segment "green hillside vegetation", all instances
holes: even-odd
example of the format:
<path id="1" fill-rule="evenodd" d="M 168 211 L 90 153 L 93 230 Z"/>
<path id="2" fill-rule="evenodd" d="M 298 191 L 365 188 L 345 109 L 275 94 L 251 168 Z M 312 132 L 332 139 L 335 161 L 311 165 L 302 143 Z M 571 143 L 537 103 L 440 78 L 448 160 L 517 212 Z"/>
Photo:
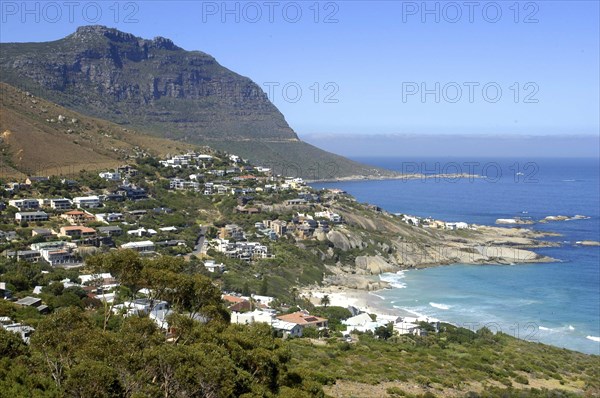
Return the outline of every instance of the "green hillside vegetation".
<path id="1" fill-rule="evenodd" d="M 342 342 L 337 339 L 329 339 L 326 344 L 314 344 L 311 340 L 301 339 L 290 341 L 289 346 L 293 358 L 291 368 L 327 386 L 324 391 L 335 397 L 349 396 L 362 397 L 382 396 L 399 397 L 518 397 L 569 397 L 582 396 L 591 397 L 600 395 L 600 359 L 596 356 L 590 356 L 538 343 L 521 340 L 502 333 L 493 334 L 485 328 L 475 331 L 443 324 L 440 334 L 432 333 L 427 337 L 397 336 L 384 341 L 369 334 L 361 334 L 357 343 Z"/>

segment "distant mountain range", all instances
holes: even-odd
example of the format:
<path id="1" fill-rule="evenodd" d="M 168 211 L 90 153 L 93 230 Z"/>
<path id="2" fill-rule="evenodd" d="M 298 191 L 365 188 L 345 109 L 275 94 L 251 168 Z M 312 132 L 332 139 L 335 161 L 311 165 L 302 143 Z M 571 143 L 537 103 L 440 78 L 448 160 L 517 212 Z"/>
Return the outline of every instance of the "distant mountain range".
<path id="1" fill-rule="evenodd" d="M 159 37 L 149 41 L 105 26 L 83 26 L 71 35 L 57 41 L 38 43 L 0 43 L 0 80 L 80 113 L 109 121 L 158 136 L 190 143 L 206 145 L 238 154 L 258 164 L 270 165 L 278 172 L 313 179 L 324 179 L 354 176 L 379 176 L 393 174 L 388 171 L 360 164 L 327 152 L 301 141 L 260 87 L 249 79 L 233 72 L 222 66 L 211 56 L 199 51 L 187 51 L 175 45 L 171 40 Z"/>

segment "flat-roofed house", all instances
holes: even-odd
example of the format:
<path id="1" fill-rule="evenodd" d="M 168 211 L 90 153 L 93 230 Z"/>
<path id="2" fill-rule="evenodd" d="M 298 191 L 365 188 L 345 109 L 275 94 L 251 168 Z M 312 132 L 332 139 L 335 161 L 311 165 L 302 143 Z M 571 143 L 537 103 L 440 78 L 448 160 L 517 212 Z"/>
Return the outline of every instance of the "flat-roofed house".
<path id="1" fill-rule="evenodd" d="M 18 223 L 24 222 L 28 222 L 47 221 L 48 219 L 48 214 L 42 211 L 37 211 L 35 212 L 19 212 L 15 213 L 15 221 Z"/>
<path id="2" fill-rule="evenodd" d="M 34 210 L 39 209 L 40 205 L 39 200 L 37 199 L 16 199 L 14 200 L 9 200 L 9 205 L 15 207 L 20 211 L 29 210 Z"/>
<path id="3" fill-rule="evenodd" d="M 76 197 L 73 199 L 73 203 L 79 208 L 92 208 L 99 207 L 100 205 L 100 198 L 94 195 L 92 196 L 80 197 Z"/>
<path id="4" fill-rule="evenodd" d="M 155 250 L 155 246 L 153 242 L 151 241 L 141 241 L 139 242 L 131 242 L 121 245 L 122 250 L 123 249 L 131 249 L 140 252 L 152 252 Z"/>
<path id="5" fill-rule="evenodd" d="M 60 233 L 57 235 L 61 236 L 86 239 L 93 238 L 96 236 L 96 229 L 82 226 L 65 226 L 60 228 Z"/>
<path id="6" fill-rule="evenodd" d="M 50 207 L 55 210 L 67 210 L 71 208 L 72 206 L 72 202 L 70 199 L 64 198 L 57 198 L 53 199 L 50 199 Z"/>

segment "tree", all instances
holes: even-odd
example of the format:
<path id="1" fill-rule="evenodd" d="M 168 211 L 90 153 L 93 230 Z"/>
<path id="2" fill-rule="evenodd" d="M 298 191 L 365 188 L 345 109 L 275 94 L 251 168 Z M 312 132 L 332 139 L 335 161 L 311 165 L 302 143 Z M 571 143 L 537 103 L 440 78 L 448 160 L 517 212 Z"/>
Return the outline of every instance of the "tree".
<path id="1" fill-rule="evenodd" d="M 376 328 L 374 334 L 380 339 L 387 340 L 391 337 L 392 337 L 394 332 L 393 329 L 393 323 L 391 322 L 384 326 L 380 326 Z"/>
<path id="2" fill-rule="evenodd" d="M 260 289 L 259 294 L 265 296 L 268 294 L 268 279 L 265 277 L 263 277 L 263 278 Z"/>
<path id="3" fill-rule="evenodd" d="M 329 295 L 325 295 L 321 298 L 320 303 L 321 305 L 325 307 L 326 307 L 330 304 L 330 300 Z"/>

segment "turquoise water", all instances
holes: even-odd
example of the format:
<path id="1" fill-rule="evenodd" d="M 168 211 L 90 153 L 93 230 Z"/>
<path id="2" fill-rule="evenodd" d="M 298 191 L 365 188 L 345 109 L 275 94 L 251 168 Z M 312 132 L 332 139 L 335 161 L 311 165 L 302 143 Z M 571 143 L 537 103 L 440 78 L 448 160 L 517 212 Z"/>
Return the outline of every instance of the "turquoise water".
<path id="1" fill-rule="evenodd" d="M 379 292 L 383 306 L 401 308 L 475 329 L 484 326 L 522 338 L 600 355 L 600 248 L 574 245 L 579 240 L 600 240 L 600 187 L 598 159 L 579 159 L 499 160 L 481 159 L 469 160 L 470 166 L 460 159 L 420 159 L 412 161 L 384 158 L 356 160 L 401 171 L 424 170 L 431 174 L 440 171 L 471 170 L 485 177 L 477 179 L 438 179 L 348 182 L 313 184 L 316 188 L 337 187 L 345 190 L 361 201 L 376 204 L 390 211 L 447 220 L 492 225 L 497 218 L 530 217 L 534 220 L 556 215 L 585 215 L 587 219 L 536 224 L 527 228 L 558 232 L 563 235 L 552 239 L 562 243 L 560 247 L 542 249 L 537 252 L 561 260 L 557 263 L 496 266 L 455 265 L 383 275 L 383 279 L 393 282 L 395 288 Z"/>

